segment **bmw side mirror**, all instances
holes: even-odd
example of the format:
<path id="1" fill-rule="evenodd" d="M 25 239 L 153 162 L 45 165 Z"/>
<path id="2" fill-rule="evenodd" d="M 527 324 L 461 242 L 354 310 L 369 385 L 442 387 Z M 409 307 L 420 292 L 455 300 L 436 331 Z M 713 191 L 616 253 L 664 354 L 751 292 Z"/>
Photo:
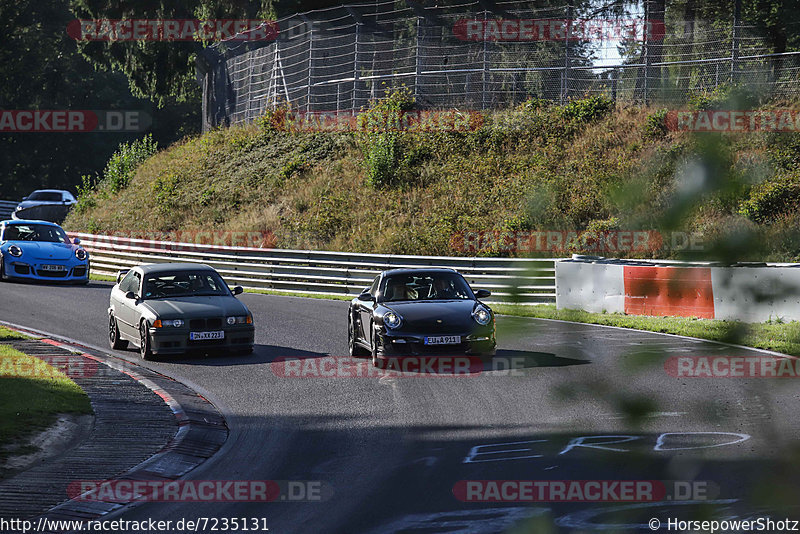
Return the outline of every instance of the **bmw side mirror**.
<path id="1" fill-rule="evenodd" d="M 130 291 L 125 294 L 125 298 L 128 299 L 135 300 L 136 298 L 136 296 L 134 292 L 132 291 Z"/>
<path id="2" fill-rule="evenodd" d="M 81 240 L 77 237 L 73 239 L 73 243 L 76 245 L 79 245 L 81 242 Z"/>
<path id="3" fill-rule="evenodd" d="M 476 298 L 480 299 L 481 298 L 485 298 L 490 296 L 491 292 L 485 289 L 481 289 L 475 292 L 475 294 Z"/>
<path id="4" fill-rule="evenodd" d="M 367 292 L 363 293 L 362 293 L 357 297 L 359 301 L 369 302 L 374 302 L 375 300 L 374 296 Z"/>
<path id="5" fill-rule="evenodd" d="M 243 293 L 243 288 L 240 286 L 235 286 L 233 289 L 233 293 L 234 295 L 238 295 Z"/>

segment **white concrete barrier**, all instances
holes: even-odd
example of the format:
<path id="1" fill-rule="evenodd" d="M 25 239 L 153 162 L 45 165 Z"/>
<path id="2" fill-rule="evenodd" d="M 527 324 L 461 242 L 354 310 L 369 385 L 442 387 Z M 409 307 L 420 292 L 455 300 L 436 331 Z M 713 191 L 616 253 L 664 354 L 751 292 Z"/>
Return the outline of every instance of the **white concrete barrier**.
<path id="1" fill-rule="evenodd" d="M 592 312 L 600 313 L 604 311 L 611 313 L 624 313 L 624 303 L 625 297 L 623 271 L 623 265 L 602 263 L 589 263 L 565 261 L 556 261 L 556 304 L 558 309 L 581 309 Z"/>
<path id="2" fill-rule="evenodd" d="M 619 312 L 632 315 L 689 316 L 749 322 L 762 322 L 772 319 L 793 320 L 800 321 L 800 264 L 764 264 L 760 266 L 737 265 L 725 266 L 703 263 L 669 262 L 641 260 L 615 260 L 576 257 L 556 262 L 556 304 L 559 309 L 578 309 L 594 312 Z"/>

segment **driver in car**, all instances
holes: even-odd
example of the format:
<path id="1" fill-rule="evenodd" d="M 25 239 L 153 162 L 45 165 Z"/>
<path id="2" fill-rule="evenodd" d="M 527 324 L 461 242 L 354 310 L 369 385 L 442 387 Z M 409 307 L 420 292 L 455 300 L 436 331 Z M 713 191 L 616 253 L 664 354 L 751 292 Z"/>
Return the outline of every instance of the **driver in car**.
<path id="1" fill-rule="evenodd" d="M 442 278 L 435 278 L 433 284 L 430 298 L 437 299 L 450 299 L 459 298 L 448 279 Z"/>
<path id="2" fill-rule="evenodd" d="M 390 301 L 407 300 L 416 300 L 418 296 L 417 291 L 409 287 L 401 281 L 395 279 L 391 279 L 387 285 L 386 295 Z"/>

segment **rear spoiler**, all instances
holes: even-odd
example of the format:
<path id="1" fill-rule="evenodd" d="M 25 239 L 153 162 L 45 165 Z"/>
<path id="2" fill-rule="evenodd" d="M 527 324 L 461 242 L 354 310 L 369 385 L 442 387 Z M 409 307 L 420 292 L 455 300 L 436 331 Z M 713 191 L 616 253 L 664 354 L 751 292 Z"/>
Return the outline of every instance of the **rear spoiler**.
<path id="1" fill-rule="evenodd" d="M 119 284 L 123 277 L 128 273 L 130 269 L 120 269 L 117 274 L 116 279 L 116 283 Z"/>

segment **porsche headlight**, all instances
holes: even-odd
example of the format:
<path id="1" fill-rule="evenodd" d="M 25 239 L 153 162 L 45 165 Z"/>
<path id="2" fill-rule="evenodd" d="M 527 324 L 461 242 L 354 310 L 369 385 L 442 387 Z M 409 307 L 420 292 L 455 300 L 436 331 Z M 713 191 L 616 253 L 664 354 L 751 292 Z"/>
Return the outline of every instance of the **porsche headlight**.
<path id="1" fill-rule="evenodd" d="M 476 322 L 481 325 L 487 325 L 491 320 L 491 313 L 485 307 L 479 306 L 473 312 L 473 316 Z"/>
<path id="2" fill-rule="evenodd" d="M 18 257 L 22 256 L 23 253 L 21 248 L 15 245 L 11 245 L 8 250 L 10 255 L 14 257 Z"/>
<path id="3" fill-rule="evenodd" d="M 252 324 L 252 315 L 247 315 L 245 316 L 235 316 L 227 317 L 226 321 L 228 325 L 241 324 Z"/>
<path id="4" fill-rule="evenodd" d="M 76 258 L 81 261 L 82 261 L 86 260 L 88 256 L 87 252 L 84 249 L 80 248 L 75 250 L 75 254 Z"/>
<path id="5" fill-rule="evenodd" d="M 391 311 L 384 314 L 383 319 L 384 324 L 389 328 L 394 329 L 399 327 L 402 323 L 402 319 L 399 315 Z"/>
<path id="6" fill-rule="evenodd" d="M 174 319 L 172 320 L 161 320 L 160 322 L 163 327 L 174 327 L 178 328 L 183 326 L 185 322 L 181 319 Z"/>

